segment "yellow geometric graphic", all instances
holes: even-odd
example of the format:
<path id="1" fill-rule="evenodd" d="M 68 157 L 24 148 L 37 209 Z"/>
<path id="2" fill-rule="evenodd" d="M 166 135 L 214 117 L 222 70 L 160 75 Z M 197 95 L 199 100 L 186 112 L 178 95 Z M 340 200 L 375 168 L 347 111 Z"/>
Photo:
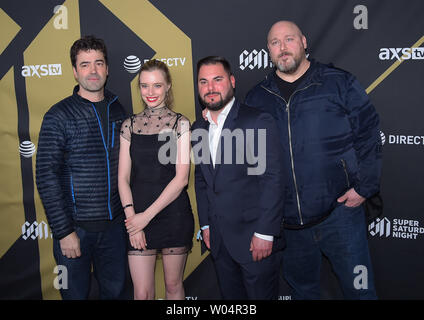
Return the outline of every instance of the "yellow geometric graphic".
<path id="1" fill-rule="evenodd" d="M 1 32 L 0 43 L 0 56 L 20 30 L 22 28 L 14 22 L 4 11 L 4 10 L 0 8 L 0 28 Z"/>
<path id="2" fill-rule="evenodd" d="M 26 77 L 27 100 L 30 118 L 30 134 L 32 142 L 37 146 L 39 132 L 44 115 L 50 107 L 71 94 L 76 83 L 73 75 L 69 52 L 74 41 L 80 37 L 79 8 L 77 0 L 68 0 L 63 4 L 68 10 L 68 29 L 55 29 L 54 24 L 55 14 L 48 22 L 24 52 L 24 66 L 32 66 L 39 72 Z M 43 299 L 60 299 L 60 292 L 53 285 L 54 279 L 57 275 L 53 271 L 56 264 L 53 257 L 52 238 L 39 239 L 40 265 Z M 37 222 L 48 222 L 35 184 L 35 167 L 36 155 L 32 159 L 33 163 L 34 183 L 34 197 L 36 210 Z M 61 74 L 58 73 L 57 65 L 60 65 Z M 41 70 L 49 70 L 44 72 Z"/>
<path id="3" fill-rule="evenodd" d="M 0 119 L 0 149 L 2 153 L 0 160 L 1 175 L 0 176 L 0 202 L 2 205 L 2 211 L 0 215 L 0 226 L 2 226 L 0 234 L 0 257 L 2 257 L 9 249 L 22 235 L 21 228 L 25 221 L 24 209 L 22 200 L 23 196 L 22 177 L 21 172 L 19 148 L 19 140 L 17 127 L 18 119 L 18 110 L 16 100 L 14 78 L 14 68 L 12 67 L 0 81 L 0 100 L 2 103 Z"/>
<path id="4" fill-rule="evenodd" d="M 372 91 L 388 76 L 404 61 L 405 57 L 405 55 L 403 55 L 400 59 L 395 62 L 382 74 L 366 89 L 366 93 L 368 94 Z M 422 36 L 416 43 L 411 46 L 411 50 L 413 48 L 419 47 L 423 42 L 424 44 L 424 36 Z"/>

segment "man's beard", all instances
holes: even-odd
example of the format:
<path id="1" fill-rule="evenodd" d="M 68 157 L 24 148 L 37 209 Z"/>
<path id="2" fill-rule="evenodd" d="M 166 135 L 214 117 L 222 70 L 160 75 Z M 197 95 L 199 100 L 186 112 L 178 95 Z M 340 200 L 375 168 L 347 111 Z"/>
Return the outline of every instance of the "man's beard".
<path id="1" fill-rule="evenodd" d="M 285 63 L 279 60 L 278 59 L 284 54 L 280 54 L 274 63 L 279 71 L 286 74 L 292 74 L 296 72 L 301 63 L 304 58 L 302 55 L 298 56 L 296 56 L 292 54 L 287 54 L 290 55 L 293 59 L 294 60 L 288 63 L 287 60 Z"/>
<path id="2" fill-rule="evenodd" d="M 206 102 L 204 98 L 202 98 L 199 94 L 199 100 L 201 101 L 202 105 L 206 107 L 208 110 L 213 111 L 218 111 L 225 107 L 226 104 L 233 98 L 234 94 L 234 90 L 232 87 L 227 93 L 225 97 L 223 98 L 221 94 L 221 93 L 216 92 L 212 92 L 205 95 L 205 99 L 208 94 L 218 94 L 220 98 L 220 99 L 214 102 Z"/>
<path id="3" fill-rule="evenodd" d="M 78 81 L 80 86 L 82 86 L 86 91 L 93 92 L 98 92 L 102 90 L 103 90 L 106 81 L 99 76 L 97 74 L 96 77 L 99 81 L 96 83 L 91 83 L 89 79 L 87 78 L 92 77 L 92 75 L 89 76 L 82 80 Z"/>

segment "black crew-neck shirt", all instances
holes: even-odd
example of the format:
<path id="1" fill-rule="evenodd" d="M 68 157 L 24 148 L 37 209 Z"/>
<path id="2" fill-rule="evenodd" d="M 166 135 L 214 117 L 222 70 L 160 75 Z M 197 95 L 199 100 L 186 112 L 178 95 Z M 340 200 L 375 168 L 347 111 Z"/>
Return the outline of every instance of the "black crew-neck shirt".
<path id="1" fill-rule="evenodd" d="M 282 79 L 275 72 L 275 77 L 277 86 L 283 98 L 285 99 L 285 100 L 287 104 L 289 100 L 292 95 L 298 87 L 300 83 L 304 80 L 309 73 L 310 73 L 311 67 L 309 67 L 303 75 L 299 78 L 293 82 L 288 82 Z"/>
<path id="2" fill-rule="evenodd" d="M 107 108 L 107 104 L 106 99 L 102 99 L 104 100 L 97 102 L 93 102 L 94 107 L 95 106 L 97 113 L 99 116 L 102 127 L 103 134 L 105 139 L 107 138 L 108 132 L 108 121 Z"/>

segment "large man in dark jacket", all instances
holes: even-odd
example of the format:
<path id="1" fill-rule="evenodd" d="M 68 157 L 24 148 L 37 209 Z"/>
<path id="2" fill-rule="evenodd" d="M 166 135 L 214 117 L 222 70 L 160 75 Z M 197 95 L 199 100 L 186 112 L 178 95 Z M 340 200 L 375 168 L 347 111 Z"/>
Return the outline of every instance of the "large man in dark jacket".
<path id="1" fill-rule="evenodd" d="M 276 299 L 278 292 L 278 278 L 280 262 L 278 251 L 285 245 L 281 231 L 282 209 L 284 182 L 281 165 L 282 157 L 277 136 L 277 126 L 270 115 L 244 105 L 234 98 L 235 79 L 231 72 L 229 63 L 223 58 L 211 56 L 198 61 L 198 82 L 199 98 L 208 111 L 206 115 L 208 120 L 198 119 L 192 126 L 193 151 L 196 160 L 195 185 L 199 222 L 203 231 L 203 238 L 214 259 L 221 292 L 224 299 Z"/>
<path id="2" fill-rule="evenodd" d="M 57 264 L 66 267 L 68 278 L 61 290 L 63 299 L 87 299 L 89 294 L 91 269 L 92 264 L 99 285 L 100 299 L 115 299 L 123 297 L 126 273 L 126 234 L 123 222 L 123 211 L 118 194 L 117 181 L 117 172 L 119 149 L 119 138 L 120 122 L 126 117 L 122 107 L 115 96 L 104 88 L 108 73 L 107 52 L 103 41 L 90 36 L 76 41 L 71 48 L 71 59 L 75 78 L 79 84 L 74 89 L 73 95 L 57 103 L 45 114 L 40 131 L 36 167 L 36 180 L 38 189 L 54 239 L 54 254 Z"/>
<path id="3" fill-rule="evenodd" d="M 306 38 L 293 22 L 281 21 L 274 24 L 268 34 L 267 42 L 271 58 L 277 68 L 247 94 L 246 103 L 269 113 L 276 119 L 279 127 L 281 147 L 286 158 L 286 172 L 290 178 L 286 194 L 284 209 L 284 221 L 287 246 L 283 256 L 283 271 L 296 299 L 320 299 L 320 270 L 322 253 L 328 257 L 341 284 L 346 299 L 376 299 L 372 269 L 367 241 L 365 216 L 361 204 L 379 191 L 381 164 L 381 142 L 379 130 L 379 117 L 357 80 L 347 72 L 306 59 L 305 51 L 307 45 Z"/>

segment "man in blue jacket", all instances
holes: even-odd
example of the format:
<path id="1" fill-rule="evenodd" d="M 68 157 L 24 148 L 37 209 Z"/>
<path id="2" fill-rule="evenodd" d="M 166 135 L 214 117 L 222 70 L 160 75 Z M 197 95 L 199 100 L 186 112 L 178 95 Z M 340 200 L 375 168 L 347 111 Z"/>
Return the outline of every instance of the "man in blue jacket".
<path id="1" fill-rule="evenodd" d="M 287 164 L 285 170 L 290 178 L 286 192 L 284 208 L 284 222 L 287 247 L 283 253 L 283 270 L 286 280 L 293 290 L 293 299 L 320 299 L 320 270 L 322 254 L 328 257 L 339 280 L 346 299 L 375 299 L 376 295 L 367 239 L 366 219 L 362 205 L 364 201 L 379 191 L 381 164 L 381 140 L 379 130 L 379 117 L 364 90 L 353 76 L 347 72 L 306 58 L 307 40 L 298 27 L 290 21 L 279 21 L 272 26 L 268 34 L 267 43 L 271 58 L 276 68 L 247 94 L 245 103 L 270 113 L 277 121 L 281 145 Z"/>
<path id="2" fill-rule="evenodd" d="M 66 267 L 68 279 L 61 289 L 62 299 L 87 299 L 89 294 L 91 270 L 92 265 L 99 287 L 100 299 L 118 299 L 123 297 L 127 270 L 126 233 L 123 221 L 123 212 L 118 193 L 117 175 L 119 148 L 119 136 L 120 124 L 126 115 L 116 96 L 104 88 L 108 73 L 108 64 L 106 47 L 103 40 L 89 36 L 77 40 L 70 50 L 74 76 L 79 85 L 75 87 L 72 95 L 57 103 L 45 114 L 40 131 L 36 165 L 36 180 L 38 189 L 54 239 L 53 248 L 57 264 Z"/>
<path id="3" fill-rule="evenodd" d="M 192 126 L 193 153 L 196 161 L 195 176 L 195 188 L 199 221 L 206 246 L 210 249 L 216 268 L 219 285 L 224 299 L 276 299 L 278 294 L 278 278 L 281 256 L 279 252 L 284 246 L 284 239 L 281 232 L 282 208 L 284 181 L 281 164 L 282 156 L 277 137 L 278 133 L 276 124 L 270 115 L 244 105 L 234 98 L 235 80 L 227 60 L 221 57 L 212 56 L 204 58 L 197 63 L 199 100 L 207 108 L 206 119 L 198 119 Z"/>

